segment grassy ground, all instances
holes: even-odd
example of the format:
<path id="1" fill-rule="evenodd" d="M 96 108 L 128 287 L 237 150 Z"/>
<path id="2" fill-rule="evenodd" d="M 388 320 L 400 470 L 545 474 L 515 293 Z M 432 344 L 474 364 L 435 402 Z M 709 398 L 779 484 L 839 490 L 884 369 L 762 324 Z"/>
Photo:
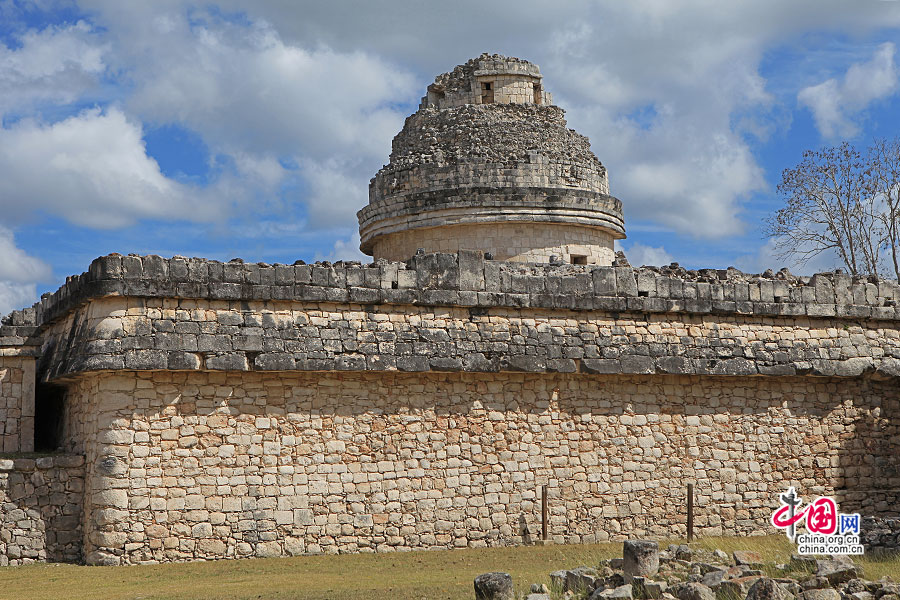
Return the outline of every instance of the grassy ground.
<path id="1" fill-rule="evenodd" d="M 548 583 L 550 571 L 582 565 L 595 565 L 600 559 L 621 556 L 621 543 L 595 545 L 497 548 L 403 553 L 325 556 L 118 567 L 89 567 L 69 565 L 44 564 L 0 569 L 0 598 L 38 600 L 199 599 L 243 600 L 258 599 L 295 599 L 314 600 L 356 598 L 371 600 L 471 600 L 474 596 L 472 581 L 478 574 L 491 571 L 508 571 L 522 594 L 532 582 Z M 756 550 L 771 560 L 786 561 L 792 548 L 784 536 L 745 538 L 710 538 L 694 542 L 693 546 L 730 551 L 739 549 Z M 900 580 L 900 555 L 889 559 L 865 558 L 861 560 L 867 578 L 874 580 L 888 574 Z M 664 541 L 659 544 L 664 548 L 670 541 Z"/>

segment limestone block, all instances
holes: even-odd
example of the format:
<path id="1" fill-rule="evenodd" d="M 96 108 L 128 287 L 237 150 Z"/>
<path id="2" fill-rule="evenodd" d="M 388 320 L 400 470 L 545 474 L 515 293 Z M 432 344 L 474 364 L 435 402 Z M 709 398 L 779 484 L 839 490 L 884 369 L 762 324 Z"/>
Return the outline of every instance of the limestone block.
<path id="1" fill-rule="evenodd" d="M 658 572 L 659 566 L 659 548 L 656 542 L 644 540 L 628 540 L 623 543 L 623 572 L 626 583 L 630 583 L 634 575 L 649 577 L 654 575 Z"/>
<path id="2" fill-rule="evenodd" d="M 514 590 L 511 576 L 507 573 L 494 572 L 482 574 L 475 578 L 474 582 L 475 594 L 476 600 L 513 600 L 514 596 Z"/>

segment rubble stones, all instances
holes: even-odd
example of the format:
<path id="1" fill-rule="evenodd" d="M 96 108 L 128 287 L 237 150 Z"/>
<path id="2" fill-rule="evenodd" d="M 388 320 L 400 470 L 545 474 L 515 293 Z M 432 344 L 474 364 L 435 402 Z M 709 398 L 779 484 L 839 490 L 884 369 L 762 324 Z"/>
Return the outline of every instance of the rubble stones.
<path id="1" fill-rule="evenodd" d="M 764 560 L 759 553 L 752 551 L 743 551 L 739 550 L 732 553 L 732 554 L 735 565 L 745 565 L 755 567 L 764 563 Z"/>
<path id="2" fill-rule="evenodd" d="M 725 578 L 728 573 L 725 569 L 720 570 L 715 570 L 706 572 L 701 579 L 701 583 L 712 589 L 716 589 Z"/>
<path id="3" fill-rule="evenodd" d="M 748 600 L 786 600 L 792 597 L 776 582 L 768 577 L 764 577 L 757 580 L 749 589 L 745 597 Z"/>
<path id="4" fill-rule="evenodd" d="M 597 570 L 586 566 L 582 566 L 571 570 L 566 571 L 564 587 L 566 591 L 580 592 L 594 590 L 598 578 L 598 574 Z"/>
<path id="5" fill-rule="evenodd" d="M 647 579 L 641 576 L 633 576 L 631 586 L 633 597 L 637 600 L 655 600 L 661 598 L 663 593 L 666 592 L 668 585 L 664 582 L 658 582 Z"/>
<path id="6" fill-rule="evenodd" d="M 844 557 L 838 559 L 817 560 L 816 565 L 816 575 L 827 579 L 832 585 L 849 581 L 860 575 L 860 568 Z"/>
<path id="7" fill-rule="evenodd" d="M 692 582 L 687 582 L 674 585 L 668 590 L 679 600 L 716 600 L 716 594 L 708 587 L 700 583 Z"/>
<path id="8" fill-rule="evenodd" d="M 476 600 L 514 600 L 514 590 L 511 576 L 507 573 L 499 572 L 493 572 L 480 575 L 474 579 L 475 596 Z"/>
<path id="9" fill-rule="evenodd" d="M 827 588 L 821 588 L 805 590 L 800 595 L 801 600 L 841 600 L 841 595 L 839 591 L 829 587 Z"/>
<path id="10" fill-rule="evenodd" d="M 604 600 L 618 598 L 640 600 L 656 599 L 673 600 L 808 600 L 895 600 L 900 587 L 886 578 L 876 582 L 857 579 L 832 584 L 824 577 L 812 577 L 801 586 L 796 579 L 786 576 L 771 578 L 751 569 L 745 564 L 728 567 L 716 566 L 702 561 L 724 557 L 701 549 L 691 553 L 698 559 L 695 563 L 668 557 L 677 550 L 674 546 L 660 553 L 662 560 L 659 576 L 669 578 L 676 577 L 671 587 L 662 582 L 654 582 L 642 576 L 632 576 L 630 584 L 621 585 L 626 573 L 618 571 L 618 559 L 600 561 L 596 569 L 584 566 L 569 570 L 562 570 L 551 573 L 556 593 L 565 599 Z M 807 567 L 802 561 L 795 561 L 794 566 L 766 564 L 753 558 L 754 563 L 766 571 L 781 570 L 793 575 Z M 722 577 L 717 590 L 695 580 L 702 573 Z M 591 574 L 593 593 L 579 581 L 577 587 L 571 586 L 576 580 L 569 574 Z M 846 566 L 855 566 L 848 556 L 838 556 L 828 561 Z M 548 593 L 545 587 L 534 584 L 531 591 L 535 594 Z M 616 561 L 617 569 L 610 567 Z"/>

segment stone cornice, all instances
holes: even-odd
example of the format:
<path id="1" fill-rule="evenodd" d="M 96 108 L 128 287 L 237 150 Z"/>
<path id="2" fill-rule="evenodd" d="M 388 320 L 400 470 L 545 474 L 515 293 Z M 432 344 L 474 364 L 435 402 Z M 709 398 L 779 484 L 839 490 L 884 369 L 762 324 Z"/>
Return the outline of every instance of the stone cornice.
<path id="1" fill-rule="evenodd" d="M 485 260 L 480 252 L 463 251 L 458 254 L 431 254 L 415 256 L 405 263 L 395 262 L 274 265 L 233 261 L 224 263 L 200 258 L 109 255 L 95 259 L 87 272 L 67 278 L 66 284 L 30 308 L 12 312 L 2 319 L 3 332 L 31 335 L 91 299 L 106 296 L 123 296 L 223 300 L 272 300 L 372 304 L 563 309 L 620 313 L 664 313 L 829 318 L 844 320 L 900 321 L 900 287 L 895 281 L 860 279 L 841 273 L 819 273 L 810 278 L 787 278 L 744 274 L 734 270 L 704 270 L 693 272 L 676 269 L 527 264 Z"/>

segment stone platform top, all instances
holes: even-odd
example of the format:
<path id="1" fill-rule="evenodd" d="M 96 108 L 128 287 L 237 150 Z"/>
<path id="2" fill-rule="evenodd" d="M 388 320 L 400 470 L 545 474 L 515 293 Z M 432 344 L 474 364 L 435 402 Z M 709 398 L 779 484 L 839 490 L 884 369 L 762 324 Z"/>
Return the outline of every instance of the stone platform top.
<path id="1" fill-rule="evenodd" d="M 840 271 L 820 273 L 810 277 L 792 275 L 786 270 L 749 275 L 734 268 L 687 270 L 674 263 L 665 267 L 595 266 L 514 263 L 486 260 L 481 252 L 465 251 L 455 254 L 427 254 L 414 256 L 408 262 L 328 262 L 284 264 L 250 263 L 237 259 L 225 263 L 201 258 L 146 256 L 112 254 L 95 259 L 85 273 L 68 277 L 64 285 L 29 308 L 11 312 L 0 320 L 0 346 L 15 346 L 91 299 L 109 296 L 246 301 L 317 302 L 494 308 L 499 307 L 625 313 L 666 313 L 829 318 L 843 320 L 900 320 L 900 287 L 896 281 L 869 277 L 852 277 Z"/>

